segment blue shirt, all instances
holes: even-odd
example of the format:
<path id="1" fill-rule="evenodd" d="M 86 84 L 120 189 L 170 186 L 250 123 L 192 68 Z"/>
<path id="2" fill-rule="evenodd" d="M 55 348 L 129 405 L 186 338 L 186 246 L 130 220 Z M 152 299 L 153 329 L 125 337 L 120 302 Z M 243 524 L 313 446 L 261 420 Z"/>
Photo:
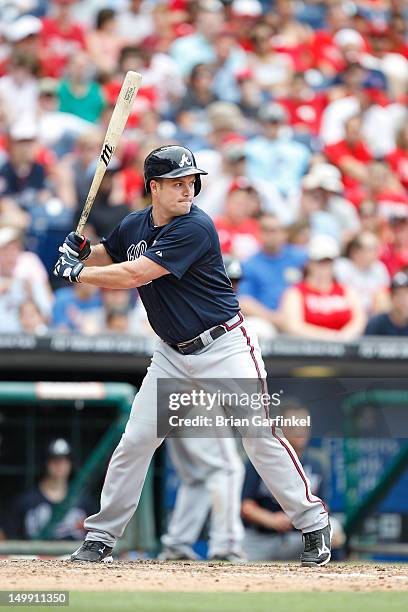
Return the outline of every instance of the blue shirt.
<path id="1" fill-rule="evenodd" d="M 287 195 L 299 186 L 301 178 L 307 170 L 311 155 L 310 151 L 304 145 L 289 138 L 279 138 L 275 140 L 270 140 L 263 136 L 257 136 L 248 142 L 246 146 L 246 151 L 249 177 L 254 180 L 261 179 L 272 182 L 279 190 L 283 195 Z"/>
<path id="2" fill-rule="evenodd" d="M 230 319 L 240 311 L 238 302 L 224 268 L 218 236 L 213 222 L 207 214 L 194 204 L 189 213 L 176 217 L 164 226 L 154 227 L 151 214 L 152 206 L 127 215 L 106 240 L 102 239 L 103 244 L 114 262 L 132 261 L 143 255 L 165 268 L 171 273 L 152 281 L 137 289 L 145 307 L 150 324 L 157 335 L 170 344 L 180 343 L 192 339 L 206 330 Z"/>
<path id="3" fill-rule="evenodd" d="M 269 254 L 263 251 L 259 252 L 243 264 L 243 279 L 239 286 L 239 294 L 253 297 L 265 306 L 273 310 L 277 309 L 283 292 L 289 286 L 301 280 L 302 274 L 302 269 L 307 259 L 306 252 L 300 247 L 293 245 L 285 245 L 278 254 Z"/>
<path id="4" fill-rule="evenodd" d="M 78 313 L 86 313 L 91 316 L 93 312 L 98 313 L 103 305 L 99 291 L 95 292 L 88 300 L 79 299 L 72 286 L 58 289 L 55 293 L 55 301 L 53 306 L 52 319 L 52 327 L 64 327 L 72 331 L 80 331 L 80 322 L 78 318 Z"/>
<path id="5" fill-rule="evenodd" d="M 401 327 L 394 324 L 390 318 L 388 313 L 383 313 L 373 317 L 368 321 L 365 332 L 365 335 L 393 336 L 408 336 L 408 325 Z"/>

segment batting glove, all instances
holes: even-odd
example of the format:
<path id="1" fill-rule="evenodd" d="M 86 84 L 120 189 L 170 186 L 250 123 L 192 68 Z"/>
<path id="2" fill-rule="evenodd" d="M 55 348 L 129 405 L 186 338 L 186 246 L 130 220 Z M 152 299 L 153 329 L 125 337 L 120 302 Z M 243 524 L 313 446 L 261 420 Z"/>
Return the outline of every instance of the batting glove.
<path id="1" fill-rule="evenodd" d="M 76 234 L 75 232 L 70 232 L 66 237 L 62 246 L 63 252 L 69 254 L 82 261 L 87 259 L 91 253 L 91 244 L 89 239 L 84 236 Z"/>
<path id="2" fill-rule="evenodd" d="M 60 247 L 60 250 L 63 254 L 59 258 L 55 265 L 53 273 L 56 276 L 60 278 L 64 278 L 68 280 L 72 283 L 76 282 L 80 282 L 80 275 L 85 265 L 79 261 L 79 259 L 69 254 L 68 252 L 64 251 L 63 247 Z"/>

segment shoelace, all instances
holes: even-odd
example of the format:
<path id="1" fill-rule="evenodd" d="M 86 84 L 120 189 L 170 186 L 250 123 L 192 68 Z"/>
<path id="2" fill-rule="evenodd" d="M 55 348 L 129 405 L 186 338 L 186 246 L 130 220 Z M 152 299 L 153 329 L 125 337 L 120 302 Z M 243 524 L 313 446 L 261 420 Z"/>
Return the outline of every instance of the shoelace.
<path id="1" fill-rule="evenodd" d="M 305 545 L 304 552 L 310 552 L 318 547 L 319 541 L 319 535 L 315 532 L 311 532 L 303 534 Z"/>
<path id="2" fill-rule="evenodd" d="M 101 542 L 93 541 L 85 541 L 83 545 L 83 549 L 90 550 L 96 550 L 99 552 L 100 546 L 106 546 L 100 543 Z"/>

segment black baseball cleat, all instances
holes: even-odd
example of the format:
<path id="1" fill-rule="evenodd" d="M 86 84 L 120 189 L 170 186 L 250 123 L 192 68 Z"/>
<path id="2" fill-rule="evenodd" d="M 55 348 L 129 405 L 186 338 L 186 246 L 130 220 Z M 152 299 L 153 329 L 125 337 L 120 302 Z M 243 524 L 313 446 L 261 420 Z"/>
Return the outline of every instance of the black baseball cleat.
<path id="1" fill-rule="evenodd" d="M 303 533 L 304 545 L 304 551 L 301 556 L 301 566 L 324 566 L 331 560 L 331 545 L 332 530 L 330 524 L 330 522 L 326 527 L 307 533 Z"/>
<path id="2" fill-rule="evenodd" d="M 113 548 L 108 546 L 103 543 L 99 541 L 84 541 L 80 548 L 77 549 L 71 556 L 71 561 L 99 562 L 108 563 L 113 562 L 112 552 Z"/>

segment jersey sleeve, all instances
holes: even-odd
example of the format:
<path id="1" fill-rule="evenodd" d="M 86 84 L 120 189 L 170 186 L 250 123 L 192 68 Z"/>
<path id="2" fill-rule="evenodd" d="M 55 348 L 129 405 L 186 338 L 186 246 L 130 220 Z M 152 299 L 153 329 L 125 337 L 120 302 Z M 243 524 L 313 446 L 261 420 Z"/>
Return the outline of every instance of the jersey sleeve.
<path id="1" fill-rule="evenodd" d="M 209 233 L 206 228 L 199 224 L 190 222 L 172 227 L 151 246 L 146 251 L 144 255 L 167 270 L 178 279 L 181 279 L 188 269 L 206 253 L 211 248 L 211 239 Z"/>
<path id="2" fill-rule="evenodd" d="M 123 262 L 126 258 L 123 252 L 123 242 L 121 238 L 122 228 L 122 223 L 120 223 L 111 233 L 107 238 L 103 237 L 100 242 L 105 248 L 107 252 L 112 259 L 114 263 L 118 263 Z"/>

